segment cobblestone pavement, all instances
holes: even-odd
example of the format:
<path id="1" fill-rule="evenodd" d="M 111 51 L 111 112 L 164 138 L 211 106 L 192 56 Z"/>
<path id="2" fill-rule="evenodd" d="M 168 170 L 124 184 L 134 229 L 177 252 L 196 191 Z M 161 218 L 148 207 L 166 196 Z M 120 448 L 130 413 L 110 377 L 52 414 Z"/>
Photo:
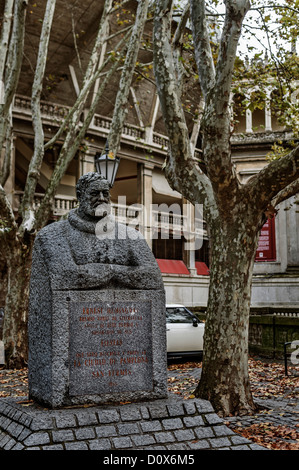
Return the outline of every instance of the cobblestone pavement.
<path id="1" fill-rule="evenodd" d="M 237 416 L 227 417 L 215 424 L 212 430 L 212 435 L 208 438 L 203 438 L 203 427 L 199 433 L 197 425 L 197 435 L 195 429 L 184 426 L 184 417 L 168 415 L 163 418 L 165 422 L 160 421 L 159 431 L 155 432 L 157 436 L 152 433 L 145 438 L 152 443 L 152 449 L 155 441 L 157 448 L 175 448 L 178 442 L 169 443 L 165 446 L 161 442 L 158 446 L 158 440 L 166 437 L 168 432 L 175 436 L 172 430 L 164 428 L 171 424 L 171 419 L 177 420 L 175 425 L 179 426 L 176 432 L 182 431 L 187 438 L 187 431 L 192 442 L 193 448 L 211 448 L 212 444 L 230 448 L 231 446 L 254 445 L 259 444 L 259 450 L 263 448 L 288 450 L 299 449 L 299 379 L 298 387 L 293 388 L 291 393 L 275 396 L 265 392 L 264 396 L 255 397 L 255 402 L 260 408 L 255 414 L 248 416 Z M 170 397 L 174 398 L 183 399 L 184 406 L 193 406 L 192 393 L 200 377 L 201 370 L 197 363 L 170 364 L 168 374 Z M 2 401 L 1 398 L 17 398 L 22 401 L 22 396 L 25 400 L 28 394 L 27 377 L 27 369 L 19 371 L 0 370 L 0 405 Z M 78 446 L 78 448 L 83 447 L 83 441 L 78 442 L 67 442 L 66 447 Z M 110 439 L 124 439 L 124 435 L 110 437 Z M 183 449 L 188 447 L 187 442 L 178 444 Z M 137 436 L 133 435 L 130 442 L 137 442 Z M 213 412 L 213 419 L 217 421 L 217 415 Z M 260 383 L 260 390 L 263 390 L 264 383 Z M 248 436 L 249 442 L 243 439 Z M 55 445 L 62 446 L 58 441 Z M 114 442 L 124 443 L 124 440 Z M 138 425 L 140 430 L 141 421 Z M 78 428 L 76 432 L 80 434 Z M 199 434 L 201 438 L 197 439 Z"/>
<path id="2" fill-rule="evenodd" d="M 259 411 L 260 420 L 262 420 L 264 415 L 269 416 L 269 410 L 273 410 L 273 420 L 275 416 L 280 423 L 287 423 L 295 426 L 299 421 L 299 379 L 298 381 L 298 399 L 294 398 L 283 398 L 279 397 L 267 398 L 255 398 L 255 403 L 260 406 L 260 413 Z M 176 379 L 182 383 L 185 381 L 186 387 L 183 392 L 186 396 L 193 391 L 200 378 L 201 373 L 201 369 L 191 369 L 187 370 L 169 371 L 169 377 Z M 226 418 L 232 422 L 237 421 L 241 421 L 245 423 L 251 423 L 255 416 L 241 416 Z M 172 379 L 170 383 L 174 383 Z"/>
<path id="3" fill-rule="evenodd" d="M 272 376 L 269 389 L 269 382 L 272 371 L 270 363 L 269 373 L 267 367 L 258 379 L 252 380 L 252 386 L 256 393 L 253 393 L 255 403 L 258 407 L 257 412 L 251 415 L 225 417 L 224 422 L 229 428 L 236 432 L 269 449 L 294 450 L 299 450 L 299 381 L 298 370 L 291 372 L 289 378 L 284 376 L 284 369 L 282 363 L 274 363 L 280 374 L 275 380 Z M 200 378 L 201 370 L 199 367 L 194 367 L 194 363 L 187 364 L 174 362 L 169 368 L 169 378 L 170 386 L 174 392 L 186 396 L 190 396 Z M 292 382 L 293 388 L 288 388 L 288 382 Z"/>
<path id="4" fill-rule="evenodd" d="M 214 411 L 209 402 L 196 399 L 184 400 L 180 397 L 170 396 L 168 399 L 139 403 L 114 406 L 72 407 L 61 410 L 46 410 L 33 404 L 29 405 L 23 400 L 8 398 L 0 399 L 0 449 L 5 450 L 90 450 L 121 451 L 125 450 L 162 451 L 232 450 L 265 450 L 249 440 L 236 434 L 226 426 Z"/>

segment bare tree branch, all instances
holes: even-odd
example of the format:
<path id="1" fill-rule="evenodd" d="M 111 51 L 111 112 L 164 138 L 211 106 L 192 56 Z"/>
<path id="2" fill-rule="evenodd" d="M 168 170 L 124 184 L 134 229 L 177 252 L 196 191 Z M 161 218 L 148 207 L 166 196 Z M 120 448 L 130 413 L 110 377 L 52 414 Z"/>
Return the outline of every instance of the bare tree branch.
<path id="1" fill-rule="evenodd" d="M 28 0 L 20 0 L 15 2 L 13 27 L 12 30 L 10 43 L 6 61 L 7 61 L 5 81 L 4 100 L 3 104 L 0 103 L 0 149 L 2 148 L 4 139 L 6 134 L 7 117 L 18 83 L 20 73 L 23 54 L 26 10 L 28 2 Z"/>
<path id="2" fill-rule="evenodd" d="M 186 24 L 188 20 L 190 13 L 190 6 L 189 2 L 187 2 L 174 35 L 172 42 L 173 51 L 175 58 L 174 65 L 176 70 L 177 78 L 179 86 L 180 93 L 182 96 L 183 88 L 183 79 L 186 74 L 185 69 L 181 60 L 182 52 L 183 35 L 185 30 Z"/>
<path id="3" fill-rule="evenodd" d="M 105 0 L 105 2 L 99 27 L 97 37 L 95 43 L 88 65 L 84 78 L 83 83 L 83 88 L 90 79 L 94 73 L 98 64 L 98 59 L 100 52 L 107 37 L 107 30 L 106 26 L 109 18 L 109 11 L 112 5 L 112 0 Z"/>
<path id="4" fill-rule="evenodd" d="M 184 9 L 179 23 L 176 30 L 172 41 L 174 46 L 175 46 L 179 43 L 181 43 L 187 22 L 189 18 L 190 14 L 190 6 L 189 2 L 187 2 Z"/>
<path id="5" fill-rule="evenodd" d="M 251 7 L 251 10 L 254 11 L 259 11 L 265 9 L 276 9 L 289 10 L 297 14 L 299 14 L 299 9 L 294 8 L 288 5 L 278 5 L 274 3 L 273 4 L 265 5 L 261 5 L 257 7 Z"/>
<path id="6" fill-rule="evenodd" d="M 227 108 L 228 107 L 231 88 L 233 70 L 235 62 L 238 43 L 241 33 L 242 23 L 250 7 L 250 3 L 249 0 L 225 0 L 226 12 L 225 21 L 222 34 L 216 68 L 216 80 L 215 87 L 213 90 L 213 98 L 220 108 L 222 113 L 224 103 Z"/>
<path id="7" fill-rule="evenodd" d="M 76 52 L 78 62 L 81 73 L 82 71 L 82 67 L 81 60 L 78 48 L 76 34 L 75 29 L 75 25 L 74 21 L 73 12 L 71 12 L 72 27 L 72 31 L 74 43 L 74 47 Z"/>
<path id="8" fill-rule="evenodd" d="M 0 51 L 0 80 L 3 81 L 4 77 L 5 63 L 8 49 L 10 32 L 11 30 L 12 19 L 13 19 L 12 15 L 12 11 L 14 3 L 14 0 L 7 0 L 5 3 L 3 20 L 2 25 L 0 43 L 1 44 Z"/>
<path id="9" fill-rule="evenodd" d="M 260 171 L 256 177 L 247 183 L 252 195 L 256 200 L 257 207 L 265 207 L 274 199 L 276 206 L 282 199 L 283 195 L 282 191 L 287 191 L 288 186 L 294 183 L 293 187 L 297 186 L 294 182 L 299 178 L 299 145 L 287 155 L 277 160 L 270 162 L 265 168 Z"/>
<path id="10" fill-rule="evenodd" d="M 203 158 L 206 165 L 207 173 L 213 187 L 218 206 L 222 208 L 223 212 L 227 211 L 227 204 L 223 205 L 225 200 L 233 204 L 238 193 L 240 186 L 232 163 L 230 138 L 231 132 L 231 111 L 229 106 L 232 77 L 238 41 L 241 31 L 242 22 L 249 7 L 249 0 L 226 1 L 226 17 L 220 44 L 216 70 L 214 70 L 213 60 L 206 21 L 205 2 L 191 0 L 191 22 L 194 41 L 196 62 L 201 84 L 205 99 L 205 106 L 202 119 L 203 147 Z"/>
<path id="11" fill-rule="evenodd" d="M 107 42 L 114 38 L 115 37 L 125 33 L 129 30 L 133 28 L 133 27 L 134 26 L 130 25 L 126 27 L 121 30 L 119 30 L 112 34 L 107 37 L 106 40 Z"/>
<path id="12" fill-rule="evenodd" d="M 31 101 L 32 109 L 32 120 L 34 132 L 34 152 L 30 163 L 25 186 L 21 209 L 23 220 L 20 229 L 21 233 L 25 226 L 30 231 L 34 224 L 34 219 L 31 215 L 34 195 L 40 174 L 40 170 L 44 155 L 44 133 L 43 129 L 40 105 L 40 101 L 45 70 L 51 29 L 56 5 L 56 0 L 48 0 L 45 11 L 40 40 L 36 67 L 32 89 L 32 97 Z M 28 219 L 31 219 L 31 227 L 28 227 Z"/>
<path id="13" fill-rule="evenodd" d="M 108 13 L 109 13 L 109 15 L 114 13 L 115 11 L 119 10 L 119 9 L 124 7 L 127 3 L 130 3 L 128 2 L 132 0 L 124 0 L 120 2 L 116 5 L 117 6 L 112 7 Z"/>
<path id="14" fill-rule="evenodd" d="M 199 74 L 199 79 L 204 96 L 206 97 L 210 89 L 214 86 L 215 80 L 215 69 L 212 54 L 210 43 L 210 37 L 208 31 L 206 19 L 206 6 L 204 0 L 190 0 L 190 17 L 192 25 L 193 38 L 195 53 L 195 57 Z"/>
<path id="15" fill-rule="evenodd" d="M 144 0 L 138 4 L 135 23 L 132 30 L 125 61 L 119 84 L 118 92 L 116 97 L 112 121 L 108 139 L 109 152 L 110 150 L 115 156 L 120 146 L 121 131 L 123 127 L 128 110 L 127 105 L 129 93 L 140 45 L 141 38 L 143 33 L 144 27 L 146 21 L 148 8 L 149 0 Z"/>
<path id="16" fill-rule="evenodd" d="M 271 204 L 275 207 L 282 202 L 297 194 L 299 194 L 299 178 L 297 178 L 297 179 L 287 186 L 286 188 L 282 189 L 272 201 Z"/>
<path id="17" fill-rule="evenodd" d="M 2 168 L 0 174 L 0 184 L 4 187 L 5 184 L 10 174 L 11 158 L 12 146 L 12 142 L 13 138 L 12 131 L 13 126 L 12 125 L 12 106 L 11 104 L 7 118 L 6 132 L 6 136 L 5 143 L 4 145 L 5 149 Z"/>
<path id="18" fill-rule="evenodd" d="M 207 177 L 200 170 L 193 158 L 185 116 L 180 101 L 180 92 L 176 78 L 174 61 L 170 42 L 171 6 L 171 2 L 166 0 L 159 2 L 156 6 L 154 25 L 154 68 L 160 102 L 164 120 L 166 126 L 169 139 L 169 153 L 166 164 L 165 171 L 166 176 L 172 188 L 180 191 L 190 202 L 195 203 L 204 202 L 205 206 L 209 208 L 209 218 L 212 213 L 215 217 L 215 208 L 211 185 Z"/>
<path id="19" fill-rule="evenodd" d="M 68 133 L 52 175 L 44 197 L 38 210 L 36 215 L 35 228 L 37 231 L 45 225 L 51 212 L 53 199 L 59 183 L 67 168 L 70 162 L 73 158 L 87 131 L 95 112 L 97 106 L 101 97 L 102 97 L 104 91 L 111 78 L 116 71 L 122 58 L 122 53 L 120 53 L 118 58 L 109 70 L 99 88 L 87 115 L 81 128 L 76 136 L 76 129 L 74 129 Z"/>
<path id="20" fill-rule="evenodd" d="M 111 8 L 112 0 L 106 0 L 100 23 L 96 40 L 93 49 L 85 74 L 81 90 L 74 105 L 65 119 L 62 125 L 54 137 L 49 142 L 45 144 L 45 150 L 55 143 L 65 130 L 67 124 L 69 124 L 72 128 L 78 126 L 79 120 L 85 105 L 86 100 L 92 85 L 93 85 L 103 69 L 110 59 L 109 57 L 96 72 L 96 68 L 98 63 L 99 54 L 104 43 L 107 39 L 107 27 L 106 29 L 109 13 L 109 9 Z M 122 38 L 117 47 L 124 42 Z"/>

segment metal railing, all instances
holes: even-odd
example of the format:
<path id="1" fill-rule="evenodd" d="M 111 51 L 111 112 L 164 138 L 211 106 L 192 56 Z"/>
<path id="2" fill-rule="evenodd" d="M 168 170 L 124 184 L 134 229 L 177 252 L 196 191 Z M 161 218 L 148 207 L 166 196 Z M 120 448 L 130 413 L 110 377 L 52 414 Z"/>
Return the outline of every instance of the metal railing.
<path id="1" fill-rule="evenodd" d="M 285 371 L 285 375 L 288 376 L 288 363 L 287 358 L 291 356 L 291 355 L 292 354 L 287 352 L 287 347 L 293 343 L 291 342 L 287 342 L 285 343 L 284 344 L 284 359 Z"/>

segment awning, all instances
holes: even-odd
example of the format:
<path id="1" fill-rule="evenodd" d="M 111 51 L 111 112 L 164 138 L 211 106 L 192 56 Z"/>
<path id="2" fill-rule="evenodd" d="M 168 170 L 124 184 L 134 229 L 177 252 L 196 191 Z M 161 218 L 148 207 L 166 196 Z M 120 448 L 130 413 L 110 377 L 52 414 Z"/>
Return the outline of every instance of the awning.
<path id="1" fill-rule="evenodd" d="M 182 260 L 176 260 L 160 259 L 156 259 L 157 262 L 162 273 L 173 274 L 185 274 L 189 275 L 190 274 L 186 266 Z"/>
<path id="2" fill-rule="evenodd" d="M 171 188 L 163 173 L 159 173 L 155 171 L 153 171 L 152 176 L 152 186 L 154 191 L 158 194 L 166 195 L 172 197 L 181 199 L 182 197 L 180 193 L 176 191 Z"/>
<path id="3" fill-rule="evenodd" d="M 195 262 L 195 266 L 197 270 L 197 274 L 200 275 L 210 275 L 209 270 L 207 266 L 204 262 Z"/>

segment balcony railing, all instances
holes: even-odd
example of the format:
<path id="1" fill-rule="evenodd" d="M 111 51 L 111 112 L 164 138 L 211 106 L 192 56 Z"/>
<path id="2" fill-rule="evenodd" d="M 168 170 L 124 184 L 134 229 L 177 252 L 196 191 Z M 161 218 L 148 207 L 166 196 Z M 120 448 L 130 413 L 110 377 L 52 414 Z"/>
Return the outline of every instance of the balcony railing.
<path id="1" fill-rule="evenodd" d="M 174 234 L 181 234 L 187 223 L 187 217 L 181 214 L 177 214 L 169 212 L 152 211 L 152 219 L 153 229 L 159 231 L 166 233 L 171 232 Z"/>
<path id="2" fill-rule="evenodd" d="M 53 205 L 52 212 L 54 216 L 63 216 L 67 214 L 70 210 L 76 207 L 77 203 L 76 198 L 71 196 L 61 195 L 56 195 Z M 14 191 L 14 200 L 13 207 L 15 211 L 17 211 L 22 201 L 23 193 L 22 191 Z M 34 197 L 33 208 L 35 211 L 39 207 L 44 196 L 44 194 L 40 193 L 35 193 Z"/>
<path id="3" fill-rule="evenodd" d="M 126 205 L 111 203 L 112 210 L 112 214 L 118 222 L 135 227 L 142 227 L 143 214 L 143 210 L 142 206 L 135 205 L 127 206 Z"/>
<path id="4" fill-rule="evenodd" d="M 137 205 L 135 206 L 133 205 L 129 206 L 118 204 L 111 204 L 112 209 L 112 213 L 115 217 L 117 221 L 126 224 L 131 224 L 135 226 L 141 225 L 142 221 L 142 207 Z M 77 199 L 71 196 L 61 195 L 56 195 L 54 201 L 52 209 L 52 214 L 59 217 L 64 216 L 72 209 L 74 209 L 77 205 Z M 24 192 L 20 191 L 14 191 L 14 201 L 13 205 L 14 211 L 17 211 L 20 206 Z M 41 203 L 44 194 L 40 193 L 35 193 L 34 197 L 33 208 L 35 210 L 37 210 Z"/>
<path id="5" fill-rule="evenodd" d="M 123 128 L 122 133 L 122 139 L 134 141 L 135 145 L 141 144 L 142 146 L 147 145 L 166 151 L 168 144 L 168 138 L 155 132 L 151 133 L 146 133 L 146 129 L 126 123 Z M 61 124 L 71 108 L 70 107 L 44 101 L 41 101 L 41 113 L 43 121 L 55 125 L 61 125 Z M 31 119 L 32 115 L 31 108 L 31 99 L 28 97 L 16 95 L 14 101 L 13 111 L 15 115 L 21 115 L 25 118 Z M 90 130 L 99 131 L 107 136 L 111 126 L 112 119 L 101 115 L 95 114 L 90 126 Z"/>
<path id="6" fill-rule="evenodd" d="M 135 145 L 144 147 L 145 145 L 166 153 L 168 146 L 168 137 L 153 131 L 153 129 L 135 126 L 127 123 L 123 127 L 121 139 L 124 140 L 134 141 Z M 289 139 L 292 134 L 284 129 L 274 130 L 269 122 L 264 132 L 253 133 L 252 126 L 246 125 L 246 131 L 232 135 L 232 142 L 238 143 L 240 140 L 249 139 L 253 142 L 257 139 L 261 139 L 261 134 L 265 134 L 262 139 L 275 139 L 281 136 Z M 41 101 L 41 113 L 44 123 L 55 125 L 61 125 L 71 108 L 71 107 L 45 101 Z M 14 99 L 13 111 L 14 115 L 20 116 L 24 119 L 32 119 L 31 104 L 31 98 L 26 96 L 16 95 Z M 95 114 L 90 125 L 90 131 L 100 132 L 101 134 L 108 135 L 111 125 L 112 119 L 107 117 Z M 201 149 L 195 149 L 195 156 L 200 157 Z M 247 112 L 247 119 L 250 112 Z"/>
<path id="7" fill-rule="evenodd" d="M 204 222 L 199 219 L 195 219 L 194 228 L 192 228 L 186 215 L 157 211 L 152 210 L 151 227 L 153 232 L 167 233 L 166 232 L 178 235 L 183 235 L 188 236 L 193 233 L 197 236 L 206 236 L 206 232 Z M 119 222 L 137 228 L 142 232 L 144 223 L 143 216 L 144 214 L 142 205 L 134 204 L 129 206 L 120 204 L 111 203 L 111 211 L 118 223 Z M 66 215 L 69 211 L 77 206 L 77 199 L 71 196 L 61 195 L 56 195 L 54 201 L 52 209 L 52 215 L 56 217 L 61 217 Z M 21 203 L 23 195 L 23 191 L 14 191 L 13 211 L 17 211 Z M 44 194 L 35 192 L 33 208 L 35 211 L 40 205 Z"/>

